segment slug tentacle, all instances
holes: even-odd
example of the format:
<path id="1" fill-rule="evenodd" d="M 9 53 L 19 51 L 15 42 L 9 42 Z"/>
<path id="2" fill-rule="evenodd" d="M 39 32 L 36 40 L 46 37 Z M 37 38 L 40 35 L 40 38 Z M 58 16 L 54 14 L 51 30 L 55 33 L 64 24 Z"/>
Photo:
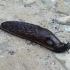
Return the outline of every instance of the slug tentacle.
<path id="1" fill-rule="evenodd" d="M 41 27 L 37 25 L 34 25 L 29 23 L 17 21 L 5 21 L 7 22 L 3 22 L 0 27 L 1 29 L 5 31 L 20 37 L 30 40 L 44 46 L 45 47 L 55 52 L 58 52 L 59 53 L 67 51 L 69 48 L 70 50 L 70 43 L 65 44 L 60 41 L 52 32 L 47 29 Z"/>

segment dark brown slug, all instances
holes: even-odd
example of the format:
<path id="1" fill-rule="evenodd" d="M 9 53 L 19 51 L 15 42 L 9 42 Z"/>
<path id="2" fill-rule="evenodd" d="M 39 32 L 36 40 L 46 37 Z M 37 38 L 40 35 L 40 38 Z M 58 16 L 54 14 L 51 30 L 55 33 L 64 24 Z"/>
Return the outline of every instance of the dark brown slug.
<path id="1" fill-rule="evenodd" d="M 37 25 L 34 25 L 29 23 L 17 21 L 5 21 L 7 22 L 3 22 L 0 27 L 1 29 L 15 35 L 20 37 L 23 38 L 30 40 L 39 44 L 51 50 L 52 51 L 59 53 L 67 51 L 69 48 L 70 50 L 70 43 L 68 43 L 66 44 L 61 42 L 52 32 L 47 29 L 41 27 Z"/>

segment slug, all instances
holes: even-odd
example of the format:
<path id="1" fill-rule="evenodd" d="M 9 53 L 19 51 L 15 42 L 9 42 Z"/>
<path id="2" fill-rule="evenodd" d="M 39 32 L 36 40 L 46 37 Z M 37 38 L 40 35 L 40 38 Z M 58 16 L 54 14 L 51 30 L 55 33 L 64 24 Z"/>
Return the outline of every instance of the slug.
<path id="1" fill-rule="evenodd" d="M 61 42 L 52 32 L 47 29 L 41 27 L 37 25 L 31 24 L 26 22 L 14 21 L 7 21 L 2 23 L 1 22 L 0 29 L 1 29 L 7 32 L 22 38 L 30 40 L 39 44 L 45 47 L 46 48 L 47 48 L 52 51 L 59 53 L 67 51 L 69 48 L 70 50 L 70 43 L 68 43 L 66 44 Z"/>

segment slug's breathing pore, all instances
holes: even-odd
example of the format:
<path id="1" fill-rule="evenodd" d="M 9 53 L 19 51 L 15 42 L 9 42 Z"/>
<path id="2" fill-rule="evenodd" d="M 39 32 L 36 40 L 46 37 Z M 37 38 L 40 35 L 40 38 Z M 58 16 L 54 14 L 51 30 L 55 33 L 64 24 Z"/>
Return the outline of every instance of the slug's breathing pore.
<path id="1" fill-rule="evenodd" d="M 39 44 L 51 50 L 52 51 L 59 53 L 67 51 L 69 48 L 70 50 L 70 43 L 68 43 L 66 44 L 61 42 L 52 32 L 47 29 L 41 27 L 37 25 L 34 25 L 29 23 L 17 21 L 5 21 L 7 22 L 3 22 L 0 27 L 1 29 L 7 32 L 20 37 L 23 38 L 30 40 Z"/>

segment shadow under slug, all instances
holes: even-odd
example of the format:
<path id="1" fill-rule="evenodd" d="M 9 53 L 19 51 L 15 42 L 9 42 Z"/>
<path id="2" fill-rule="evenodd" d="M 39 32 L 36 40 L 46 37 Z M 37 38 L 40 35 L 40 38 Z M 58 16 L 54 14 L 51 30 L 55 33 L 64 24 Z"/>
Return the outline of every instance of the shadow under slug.
<path id="1" fill-rule="evenodd" d="M 16 21 L 7 21 L 2 23 L 1 22 L 0 29 L 1 29 L 7 32 L 22 38 L 30 40 L 39 44 L 47 48 L 52 51 L 59 53 L 67 51 L 69 48 L 70 50 L 70 43 L 68 43 L 66 44 L 61 42 L 52 32 L 47 29 L 41 27 L 37 25 L 32 24 L 24 22 Z"/>

